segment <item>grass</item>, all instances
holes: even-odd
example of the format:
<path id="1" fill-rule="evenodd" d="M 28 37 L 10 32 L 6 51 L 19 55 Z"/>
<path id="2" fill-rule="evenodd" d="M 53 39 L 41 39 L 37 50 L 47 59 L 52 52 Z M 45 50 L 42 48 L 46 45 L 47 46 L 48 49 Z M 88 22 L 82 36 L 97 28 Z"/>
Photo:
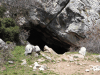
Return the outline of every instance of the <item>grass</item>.
<path id="1" fill-rule="evenodd" d="M 34 64 L 34 62 L 38 61 L 36 60 L 43 57 L 40 55 L 38 56 L 40 57 L 35 57 L 32 55 L 25 56 L 24 54 L 25 48 L 25 46 L 16 46 L 15 48 L 11 53 L 13 56 L 10 60 L 14 61 L 14 64 L 9 64 L 8 62 L 2 66 L 6 67 L 7 68 L 3 71 L 0 71 L 0 75 L 58 75 L 52 71 L 46 70 L 47 71 L 42 71 L 36 70 L 38 71 L 33 71 L 33 68 L 30 68 L 28 65 Z M 24 59 L 26 59 L 27 63 L 28 64 L 25 66 L 21 65 L 22 61 L 20 61 Z M 48 61 L 44 61 L 46 62 L 42 62 L 45 63 L 50 62 Z"/>
<path id="2" fill-rule="evenodd" d="M 67 60 L 63 59 L 61 60 L 64 62 Z"/>
<path id="3" fill-rule="evenodd" d="M 65 54 L 67 55 L 72 54 L 78 54 L 78 52 L 66 52 Z"/>

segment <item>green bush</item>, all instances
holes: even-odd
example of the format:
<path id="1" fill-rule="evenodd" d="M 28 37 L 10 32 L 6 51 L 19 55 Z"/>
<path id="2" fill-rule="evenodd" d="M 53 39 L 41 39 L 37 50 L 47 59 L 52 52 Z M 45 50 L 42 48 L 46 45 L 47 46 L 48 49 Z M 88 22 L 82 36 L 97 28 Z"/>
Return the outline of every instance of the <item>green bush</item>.
<path id="1" fill-rule="evenodd" d="M 4 13 L 6 10 L 7 9 L 3 6 L 0 6 L 0 17 L 3 17 Z"/>
<path id="2" fill-rule="evenodd" d="M 6 41 L 16 41 L 14 42 L 18 41 L 19 29 L 19 28 L 20 27 L 16 26 L 15 21 L 11 18 L 5 18 L 1 20 L 0 21 L 1 25 L 0 23 L 0 32 L 3 40 Z"/>

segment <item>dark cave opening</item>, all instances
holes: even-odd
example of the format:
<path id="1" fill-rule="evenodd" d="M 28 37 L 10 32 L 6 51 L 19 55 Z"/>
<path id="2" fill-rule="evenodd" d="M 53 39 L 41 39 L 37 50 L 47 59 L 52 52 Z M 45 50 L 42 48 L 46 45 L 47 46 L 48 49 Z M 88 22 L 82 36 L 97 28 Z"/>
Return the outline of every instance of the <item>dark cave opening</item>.
<path id="1" fill-rule="evenodd" d="M 42 29 L 38 27 L 35 27 L 31 28 L 29 36 L 27 40 L 29 42 L 33 45 L 38 45 L 41 49 L 43 51 L 45 45 L 46 45 L 51 48 L 58 54 L 62 54 L 70 50 L 68 50 L 69 48 L 71 46 L 66 44 L 66 48 L 62 47 L 60 43 L 60 45 L 57 45 L 59 42 L 53 39 L 49 38 L 47 40 L 47 36 L 46 38 L 43 33 L 47 32 L 45 30 L 44 28 L 42 31 L 38 31 L 38 28 L 40 30 Z M 49 44 L 48 42 L 49 40 Z M 45 40 L 44 41 L 44 39 L 45 39 Z"/>

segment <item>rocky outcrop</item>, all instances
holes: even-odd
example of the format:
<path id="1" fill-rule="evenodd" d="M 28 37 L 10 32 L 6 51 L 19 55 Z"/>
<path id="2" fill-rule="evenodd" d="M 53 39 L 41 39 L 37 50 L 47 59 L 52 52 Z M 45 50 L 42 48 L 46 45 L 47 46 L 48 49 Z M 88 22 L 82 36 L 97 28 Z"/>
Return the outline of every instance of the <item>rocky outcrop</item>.
<path id="1" fill-rule="evenodd" d="M 80 39 L 85 37 L 87 35 L 84 35 L 85 31 L 86 31 L 94 25 L 94 23 L 95 21 L 97 25 L 100 19 L 100 1 L 98 0 L 11 0 L 4 0 L 2 1 L 8 4 L 8 8 L 10 6 L 14 8 L 13 10 L 11 9 L 9 9 L 11 14 L 12 14 L 13 18 L 15 16 L 19 16 L 17 15 L 21 14 L 19 15 L 23 17 L 18 19 L 20 20 L 16 19 L 20 26 L 25 28 L 26 26 L 26 29 L 31 28 L 28 30 L 32 29 L 37 31 L 43 35 L 42 40 L 43 40 L 50 43 L 55 44 L 58 46 L 60 46 L 66 48 L 66 45 L 70 44 L 68 45 L 76 46 L 76 44 L 75 43 Z M 22 23 L 21 21 L 22 19 Z"/>

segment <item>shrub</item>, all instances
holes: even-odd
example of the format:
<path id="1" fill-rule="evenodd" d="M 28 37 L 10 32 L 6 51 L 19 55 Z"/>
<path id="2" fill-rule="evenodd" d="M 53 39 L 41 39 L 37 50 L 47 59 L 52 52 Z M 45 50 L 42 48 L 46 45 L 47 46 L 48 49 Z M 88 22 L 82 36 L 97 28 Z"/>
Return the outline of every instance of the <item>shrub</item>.
<path id="1" fill-rule="evenodd" d="M 18 40 L 19 31 L 19 27 L 17 25 L 16 27 L 15 21 L 11 18 L 5 18 L 0 21 L 1 22 L 0 27 L 0 32 L 2 36 L 1 38 L 5 41 L 13 41 L 17 42 Z"/>

